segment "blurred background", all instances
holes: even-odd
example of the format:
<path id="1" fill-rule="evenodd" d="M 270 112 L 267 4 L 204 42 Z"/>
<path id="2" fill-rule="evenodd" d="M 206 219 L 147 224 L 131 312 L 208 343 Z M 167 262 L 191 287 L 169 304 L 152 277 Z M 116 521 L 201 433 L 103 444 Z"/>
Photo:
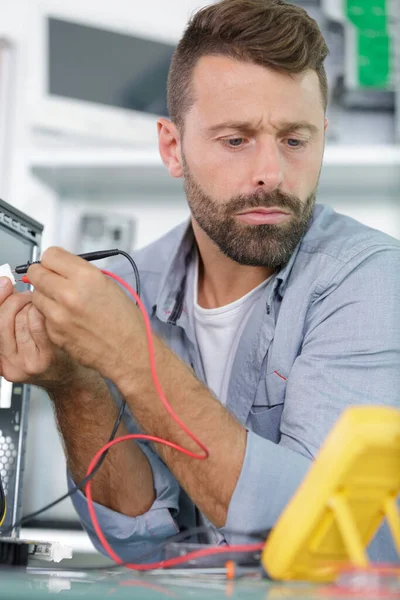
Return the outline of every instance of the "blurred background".
<path id="1" fill-rule="evenodd" d="M 56 244 L 76 253 L 115 246 L 128 251 L 146 245 L 189 216 L 180 181 L 171 178 L 162 164 L 157 151 L 156 115 L 167 115 L 165 85 L 171 55 L 189 16 L 208 1 L 204 0 L 146 0 L 83 0 L 0 0 L 0 197 L 45 225 L 42 248 Z M 293 0 L 304 8 L 319 22 L 331 52 L 326 64 L 330 87 L 329 128 L 318 200 L 400 239 L 400 0 Z M 24 477 L 24 515 L 36 509 L 65 492 L 65 463 L 49 400 L 43 392 L 33 388 L 30 409 L 26 466 Z M 23 535 L 63 540 L 84 552 L 93 552 L 89 540 L 81 530 L 69 499 L 40 517 Z"/>

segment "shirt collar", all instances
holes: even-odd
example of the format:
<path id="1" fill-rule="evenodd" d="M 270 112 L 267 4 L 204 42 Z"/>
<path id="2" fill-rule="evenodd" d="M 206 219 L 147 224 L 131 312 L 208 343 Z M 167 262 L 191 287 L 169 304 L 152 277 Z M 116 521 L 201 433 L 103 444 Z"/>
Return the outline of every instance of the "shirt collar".
<path id="1" fill-rule="evenodd" d="M 155 312 L 158 318 L 164 322 L 176 322 L 176 315 L 183 301 L 186 282 L 188 265 L 192 259 L 195 248 L 195 239 L 190 219 L 179 228 L 175 242 L 171 254 L 169 262 L 161 278 L 158 294 L 156 299 Z"/>
<path id="2" fill-rule="evenodd" d="M 276 291 L 279 295 L 282 300 L 289 278 L 290 274 L 295 263 L 301 246 L 303 242 L 312 232 L 315 223 L 327 209 L 326 205 L 316 204 L 308 227 L 292 254 L 289 260 L 280 270 L 277 274 L 276 279 L 272 287 L 268 301 L 270 304 Z"/>
<path id="3" fill-rule="evenodd" d="M 194 257 L 194 252 L 196 247 L 194 235 L 190 219 L 187 220 L 178 230 L 176 239 L 167 268 L 162 276 L 154 310 L 158 318 L 164 322 L 176 323 L 181 315 L 185 295 L 188 267 Z M 276 292 L 282 299 L 292 269 L 295 262 L 301 245 L 304 238 L 310 230 L 324 207 L 320 205 L 316 205 L 309 227 L 306 233 L 297 245 L 288 262 L 278 271 L 272 285 L 268 287 L 268 298 L 267 303 L 271 304 Z"/>

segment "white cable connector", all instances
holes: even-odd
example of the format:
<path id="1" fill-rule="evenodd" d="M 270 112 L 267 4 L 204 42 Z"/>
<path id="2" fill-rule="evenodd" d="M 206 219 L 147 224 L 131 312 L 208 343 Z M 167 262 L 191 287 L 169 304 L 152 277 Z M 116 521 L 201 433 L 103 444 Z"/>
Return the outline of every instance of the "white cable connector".
<path id="1" fill-rule="evenodd" d="M 16 282 L 13 274 L 9 264 L 4 264 L 0 266 L 0 277 L 8 277 L 14 286 L 16 283 Z"/>
<path id="2" fill-rule="evenodd" d="M 33 557 L 43 560 L 57 562 L 57 563 L 65 559 L 71 559 L 73 554 L 72 548 L 64 545 L 58 542 L 29 542 L 34 545 L 34 550 L 32 553 Z"/>

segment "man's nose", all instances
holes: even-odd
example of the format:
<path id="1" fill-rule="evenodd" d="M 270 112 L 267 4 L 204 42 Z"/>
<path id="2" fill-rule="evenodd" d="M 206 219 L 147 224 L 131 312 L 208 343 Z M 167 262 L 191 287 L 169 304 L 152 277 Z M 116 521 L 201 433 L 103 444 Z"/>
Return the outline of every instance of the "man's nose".
<path id="1" fill-rule="evenodd" d="M 276 142 L 270 141 L 260 145 L 252 167 L 252 185 L 257 188 L 261 187 L 265 192 L 271 192 L 279 188 L 283 181 L 283 169 L 282 158 L 280 155 Z"/>

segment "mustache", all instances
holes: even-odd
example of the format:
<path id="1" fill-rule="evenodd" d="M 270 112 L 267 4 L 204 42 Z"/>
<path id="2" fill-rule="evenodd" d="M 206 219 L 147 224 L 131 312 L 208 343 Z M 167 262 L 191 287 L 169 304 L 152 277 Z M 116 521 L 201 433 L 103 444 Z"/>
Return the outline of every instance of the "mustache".
<path id="1" fill-rule="evenodd" d="M 288 210 L 296 215 L 301 212 L 301 201 L 297 196 L 286 194 L 278 190 L 268 193 L 259 192 L 248 196 L 243 196 L 243 195 L 232 198 L 224 207 L 229 214 L 235 213 L 254 208 L 269 208 L 276 207 Z"/>

